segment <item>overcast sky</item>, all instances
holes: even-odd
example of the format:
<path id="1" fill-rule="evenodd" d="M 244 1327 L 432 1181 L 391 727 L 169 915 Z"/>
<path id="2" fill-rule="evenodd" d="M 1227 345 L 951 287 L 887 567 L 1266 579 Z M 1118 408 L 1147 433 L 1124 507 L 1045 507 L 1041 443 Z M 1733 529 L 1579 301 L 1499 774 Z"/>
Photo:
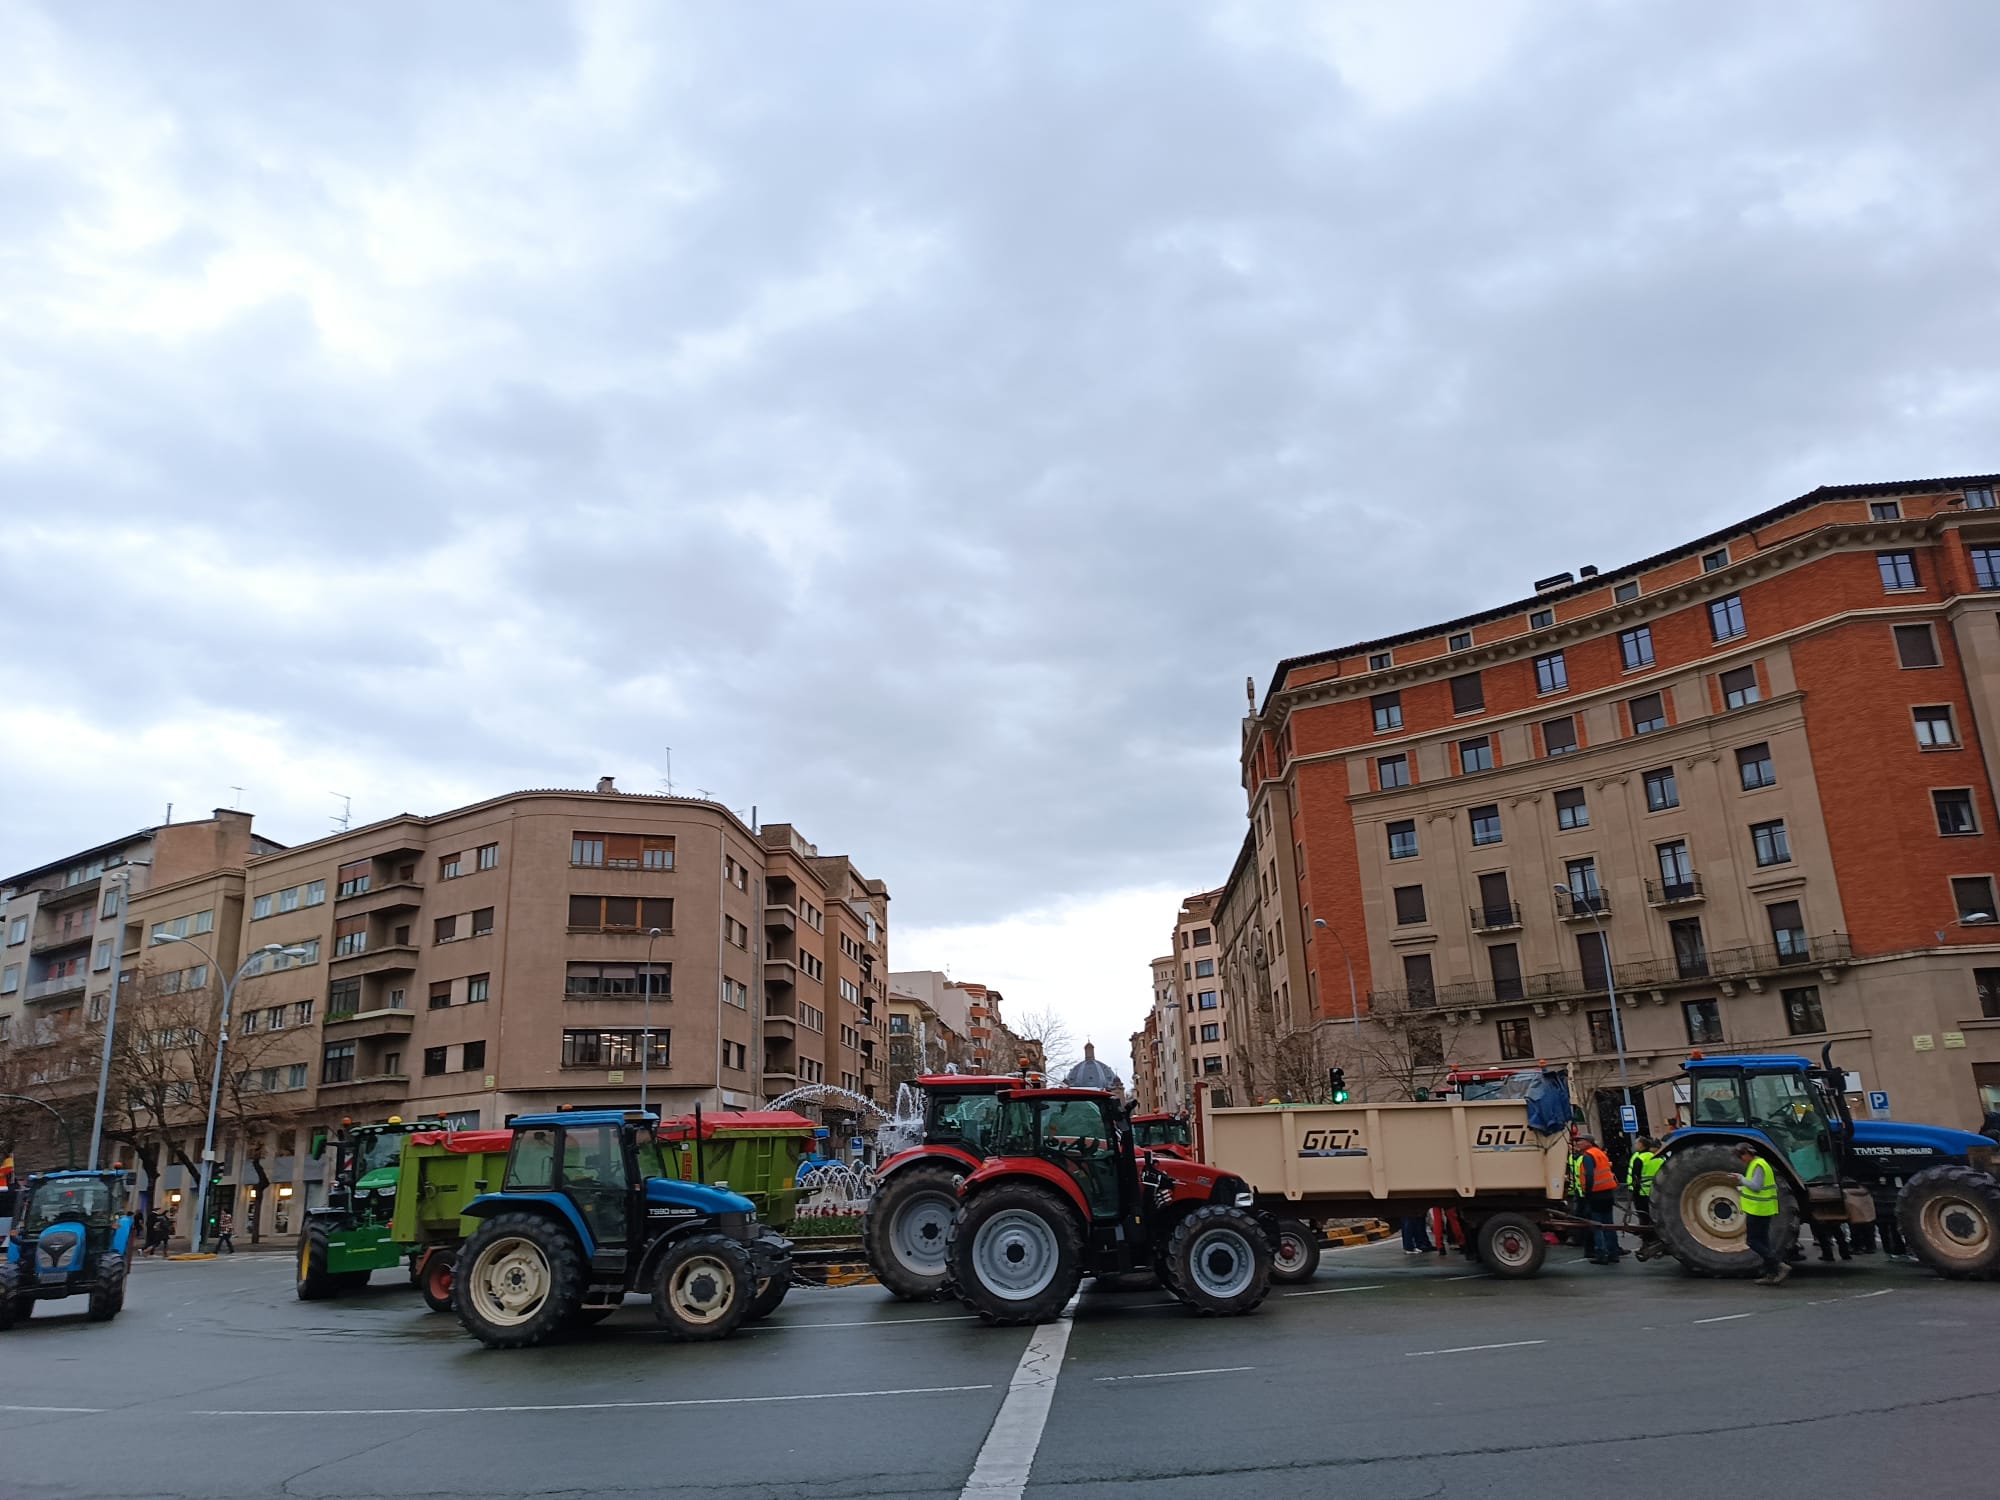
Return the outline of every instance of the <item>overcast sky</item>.
<path id="1" fill-rule="evenodd" d="M 1266 682 L 1277 659 L 1503 602 L 1554 570 L 1626 562 L 1822 484 L 2000 469 L 1999 7 L 1991 4 L 1181 3 L 419 4 L 0 4 L 0 871 L 239 799 L 279 841 L 318 837 L 347 793 L 357 822 L 612 773 L 633 790 L 699 789 L 849 853 L 892 888 L 892 962 L 999 984 L 1015 1009 L 1057 1005 L 1121 1068 L 1180 894 L 1220 883 L 1246 826 L 1235 761 L 1246 674 Z"/>

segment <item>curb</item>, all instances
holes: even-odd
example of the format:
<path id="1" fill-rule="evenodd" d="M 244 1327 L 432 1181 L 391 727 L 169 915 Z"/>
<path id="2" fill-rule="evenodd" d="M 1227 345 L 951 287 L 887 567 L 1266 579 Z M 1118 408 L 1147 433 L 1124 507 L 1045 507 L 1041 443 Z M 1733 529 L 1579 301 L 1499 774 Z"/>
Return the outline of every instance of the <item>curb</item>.
<path id="1" fill-rule="evenodd" d="M 877 1279 L 866 1260 L 838 1261 L 793 1265 L 792 1282 L 793 1286 L 836 1287 L 877 1284 Z"/>
<path id="2" fill-rule="evenodd" d="M 1342 1230 L 1328 1231 L 1322 1244 L 1330 1247 L 1343 1248 L 1378 1242 L 1397 1232 L 1392 1226 L 1382 1220 L 1369 1220 Z"/>

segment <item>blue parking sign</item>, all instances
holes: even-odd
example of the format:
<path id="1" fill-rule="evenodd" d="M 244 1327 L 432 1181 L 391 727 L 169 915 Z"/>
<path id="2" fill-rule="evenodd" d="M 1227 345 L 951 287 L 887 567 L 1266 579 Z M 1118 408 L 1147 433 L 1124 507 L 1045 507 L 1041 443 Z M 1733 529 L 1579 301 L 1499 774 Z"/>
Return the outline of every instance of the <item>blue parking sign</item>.
<path id="1" fill-rule="evenodd" d="M 1867 1095 L 1868 1106 L 1872 1114 L 1885 1116 L 1889 1114 L 1891 1106 L 1889 1092 L 1885 1090 L 1870 1090 Z"/>

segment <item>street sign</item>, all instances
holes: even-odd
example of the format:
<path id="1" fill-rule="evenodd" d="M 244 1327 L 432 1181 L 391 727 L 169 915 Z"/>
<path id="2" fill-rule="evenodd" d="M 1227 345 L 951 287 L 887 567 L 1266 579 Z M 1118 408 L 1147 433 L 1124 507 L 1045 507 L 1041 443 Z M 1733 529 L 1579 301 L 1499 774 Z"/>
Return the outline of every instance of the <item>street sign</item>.
<path id="1" fill-rule="evenodd" d="M 1867 1096 L 1868 1106 L 1872 1114 L 1885 1117 L 1889 1115 L 1891 1106 L 1889 1092 L 1885 1090 L 1869 1090 Z"/>
<path id="2" fill-rule="evenodd" d="M 1623 1105 L 1620 1109 L 1621 1130 L 1627 1134 L 1635 1134 L 1638 1129 L 1638 1121 L 1636 1105 Z"/>
<path id="3" fill-rule="evenodd" d="M 863 1137 L 857 1135 L 850 1138 L 849 1146 L 852 1151 L 859 1152 L 863 1150 L 864 1146 L 864 1141 Z"/>

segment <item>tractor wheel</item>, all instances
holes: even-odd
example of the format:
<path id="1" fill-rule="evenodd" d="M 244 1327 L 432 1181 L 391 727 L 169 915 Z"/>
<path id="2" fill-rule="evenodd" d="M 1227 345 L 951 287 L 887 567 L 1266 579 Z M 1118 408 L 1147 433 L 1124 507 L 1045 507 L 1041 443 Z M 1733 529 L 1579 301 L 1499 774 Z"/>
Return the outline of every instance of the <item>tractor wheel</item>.
<path id="1" fill-rule="evenodd" d="M 300 1236 L 295 1290 L 298 1300 L 322 1300 L 336 1296 L 346 1289 L 346 1276 L 328 1273 L 327 1266 L 329 1245 L 326 1231 L 318 1226 L 309 1226 Z"/>
<path id="2" fill-rule="evenodd" d="M 1162 1280 L 1174 1296 L 1203 1316 L 1237 1316 L 1253 1311 L 1267 1296 L 1272 1278 L 1273 1251 L 1260 1225 L 1248 1211 L 1213 1203 L 1196 1209 L 1180 1220 L 1169 1237 L 1161 1262 Z"/>
<path id="3" fill-rule="evenodd" d="M 1909 1248 L 1920 1261 L 1943 1276 L 1958 1279 L 1986 1277 L 2000 1273 L 2000 1180 L 1967 1166 L 1946 1165 L 1923 1170 L 1907 1182 L 1897 1202 L 1897 1221 Z"/>
<path id="4" fill-rule="evenodd" d="M 784 1301 L 790 1286 L 789 1275 L 774 1275 L 759 1282 L 745 1322 L 760 1321 L 776 1310 Z"/>
<path id="5" fill-rule="evenodd" d="M 652 1306 L 656 1320 L 678 1341 L 711 1341 L 729 1336 L 745 1321 L 756 1295 L 754 1267 L 739 1242 L 721 1234 L 706 1233 L 687 1236 L 670 1245 L 657 1262 Z"/>
<path id="6" fill-rule="evenodd" d="M 941 1162 L 918 1162 L 900 1169 L 877 1189 L 862 1222 L 862 1245 L 868 1261 L 881 1285 L 900 1300 L 929 1300 L 943 1293 L 946 1277 L 946 1242 L 958 1205 L 955 1167 Z"/>
<path id="7" fill-rule="evenodd" d="M 127 1263 L 123 1256 L 107 1255 L 100 1264 L 98 1283 L 89 1294 L 88 1317 L 90 1321 L 103 1322 L 112 1320 L 123 1307 L 126 1287 Z"/>
<path id="8" fill-rule="evenodd" d="M 991 1325 L 1041 1324 L 1056 1318 L 1080 1284 L 1084 1248 L 1082 1227 L 1073 1208 L 1047 1188 L 1021 1182 L 986 1188 L 962 1204 L 950 1227 L 946 1256 L 951 1282 L 963 1304 Z"/>
<path id="9" fill-rule="evenodd" d="M 342 1292 L 353 1292 L 367 1289 L 371 1283 L 372 1271 L 365 1269 L 354 1271 L 338 1273 L 335 1278 Z"/>
<path id="10" fill-rule="evenodd" d="M 1548 1246 L 1541 1229 L 1528 1215 L 1510 1212 L 1492 1214 L 1479 1223 L 1474 1232 L 1479 1261 L 1498 1279 L 1524 1279 L 1538 1275 L 1545 1261 Z"/>
<path id="11" fill-rule="evenodd" d="M 490 1348 L 522 1348 L 541 1344 L 556 1334 L 580 1303 L 585 1274 L 578 1245 L 566 1227 L 535 1213 L 502 1213 L 484 1222 L 461 1249 L 453 1269 L 453 1309 L 466 1330 Z"/>
<path id="12" fill-rule="evenodd" d="M 16 1274 L 11 1266 L 0 1261 L 0 1333 L 12 1328 L 18 1317 L 25 1316 L 32 1303 L 15 1297 Z"/>
<path id="13" fill-rule="evenodd" d="M 1319 1267 L 1321 1256 L 1321 1239 L 1319 1234 L 1299 1220 L 1287 1218 L 1278 1220 L 1276 1242 L 1273 1249 L 1272 1278 L 1280 1283 L 1293 1284 L 1311 1280 Z"/>
<path id="14" fill-rule="evenodd" d="M 1742 1169 L 1732 1145 L 1716 1144 L 1687 1147 L 1671 1154 L 1659 1174 L 1650 1200 L 1652 1217 L 1661 1241 L 1685 1268 L 1700 1274 L 1728 1277 L 1753 1276 L 1762 1270 L 1758 1256 L 1749 1249 L 1737 1188 Z M 1798 1211 L 1792 1193 L 1781 1179 L 1779 1183 L 1779 1211 L 1772 1221 L 1773 1245 L 1780 1256 L 1797 1235 Z"/>
<path id="15" fill-rule="evenodd" d="M 452 1298 L 454 1257 L 443 1251 L 435 1251 L 424 1263 L 418 1284 L 425 1303 L 432 1312 L 449 1313 L 453 1307 Z"/>

